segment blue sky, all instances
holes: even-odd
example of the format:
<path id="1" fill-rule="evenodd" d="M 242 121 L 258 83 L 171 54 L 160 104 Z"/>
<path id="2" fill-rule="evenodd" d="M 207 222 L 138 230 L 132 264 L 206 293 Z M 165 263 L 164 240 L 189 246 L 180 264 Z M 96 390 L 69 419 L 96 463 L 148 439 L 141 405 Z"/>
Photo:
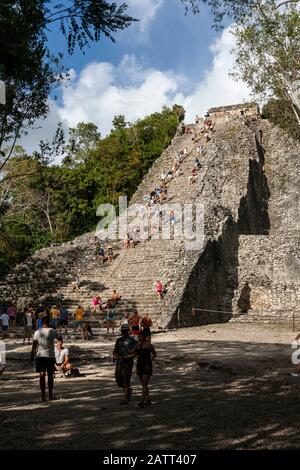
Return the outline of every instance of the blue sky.
<path id="1" fill-rule="evenodd" d="M 218 35 L 211 29 L 211 19 L 207 8 L 203 8 L 200 15 L 184 14 L 184 7 L 180 0 L 164 0 L 158 8 L 155 17 L 151 20 L 145 20 L 143 8 L 129 7 L 128 13 L 140 18 L 140 22 L 132 25 L 126 30 L 119 32 L 115 37 L 118 42 L 114 43 L 105 38 L 97 44 L 92 44 L 90 48 L 85 51 L 85 55 L 77 48 L 75 54 L 69 57 L 61 35 L 58 31 L 58 25 L 48 34 L 50 49 L 56 52 L 60 51 L 64 53 L 64 63 L 70 68 L 80 70 L 93 61 L 110 62 L 116 64 L 120 62 L 125 54 L 134 54 L 142 59 L 147 66 L 161 70 L 171 69 L 176 73 L 189 73 L 191 80 L 197 80 L 203 71 L 209 66 L 212 56 L 208 47 Z M 146 3 L 153 3 L 159 5 L 159 0 L 146 0 Z M 143 0 L 135 0 L 136 2 L 143 4 Z"/>
<path id="2" fill-rule="evenodd" d="M 191 121 L 196 113 L 203 114 L 209 106 L 231 104 L 248 99 L 249 93 L 245 85 L 241 83 L 237 84 L 227 75 L 233 61 L 230 51 L 234 43 L 229 26 L 220 34 L 211 29 L 212 23 L 208 10 L 204 7 L 199 15 L 185 14 L 181 0 L 127 0 L 129 14 L 140 19 L 140 22 L 117 34 L 115 44 L 105 38 L 97 44 L 92 44 L 84 55 L 77 48 L 73 55 L 68 57 L 64 39 L 55 26 L 49 34 L 49 46 L 52 51 L 64 53 L 64 64 L 70 69 L 72 80 L 58 91 L 58 102 L 51 101 L 51 111 L 46 121 L 39 122 L 39 128 L 30 132 L 21 142 L 29 152 L 37 146 L 40 139 L 49 138 L 54 134 L 57 121 L 62 121 L 66 129 L 82 121 L 91 121 L 97 124 L 103 136 L 111 130 L 111 122 L 115 114 L 125 114 L 126 120 L 133 121 L 155 111 L 159 111 L 163 105 L 181 104 L 187 109 L 187 121 Z"/>

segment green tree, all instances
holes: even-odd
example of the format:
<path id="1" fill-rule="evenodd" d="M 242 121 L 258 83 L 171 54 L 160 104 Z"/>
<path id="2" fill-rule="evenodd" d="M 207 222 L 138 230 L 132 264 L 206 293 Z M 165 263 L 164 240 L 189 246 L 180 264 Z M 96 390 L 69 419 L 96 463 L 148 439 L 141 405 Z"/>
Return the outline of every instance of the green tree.
<path id="1" fill-rule="evenodd" d="M 92 123 L 87 123 L 81 122 L 74 128 L 69 128 L 69 141 L 64 150 L 67 154 L 62 163 L 66 166 L 72 166 L 72 165 L 84 162 L 87 157 L 92 150 L 96 147 L 101 138 L 101 134 L 100 134 L 96 125 Z"/>
<path id="2" fill-rule="evenodd" d="M 110 203 L 117 204 L 119 195 L 126 195 L 130 198 L 153 163 L 170 143 L 176 132 L 178 121 L 177 108 L 173 109 L 163 108 L 162 112 L 153 114 L 132 124 L 127 123 L 126 127 L 115 129 L 106 137 L 101 139 L 95 125 L 90 123 L 80 123 L 70 134 L 70 139 L 66 144 L 62 130 L 59 126 L 51 142 L 41 142 L 39 151 L 30 157 L 20 148 L 15 150 L 3 173 L 6 179 L 5 192 L 0 203 L 1 230 L 0 235 L 0 271 L 6 270 L 36 250 L 53 242 L 63 242 L 95 228 L 97 221 L 96 210 L 100 203 Z M 71 145 L 73 149 L 73 164 L 54 165 L 56 156 L 66 154 Z M 76 145 L 72 146 L 75 137 Z"/>
<path id="3" fill-rule="evenodd" d="M 255 95 L 264 100 L 271 96 L 284 99 L 290 105 L 290 111 L 294 113 L 300 125 L 300 114 L 294 99 L 294 82 L 300 78 L 300 51 L 299 47 L 300 37 L 300 11 L 294 3 L 286 3 L 279 9 L 276 1 L 270 1 L 258 12 L 246 26 L 237 26 L 233 32 L 237 43 L 235 48 L 236 64 L 234 71 L 235 76 L 247 83 Z"/>
<path id="4" fill-rule="evenodd" d="M 270 97 L 276 97 L 289 103 L 290 111 L 294 113 L 297 120 L 300 125 L 300 114 L 295 97 L 294 83 L 300 79 L 300 51 L 299 47 L 300 35 L 300 0 L 181 0 L 186 4 L 186 8 L 191 8 L 194 13 L 198 13 L 200 6 L 206 4 L 211 10 L 215 27 L 221 29 L 224 25 L 224 18 L 227 17 L 234 22 L 233 31 L 237 44 L 235 49 L 236 65 L 233 72 L 234 77 L 241 79 L 248 84 L 254 95 L 262 99 Z"/>
<path id="5" fill-rule="evenodd" d="M 125 116 L 123 115 L 118 115 L 114 117 L 112 122 L 113 126 L 113 130 L 119 131 L 120 130 L 125 129 L 128 124 L 125 120 Z"/>
<path id="6" fill-rule="evenodd" d="M 55 58 L 49 49 L 46 34 L 54 23 L 58 23 L 62 34 L 67 41 L 68 53 L 73 55 L 76 45 L 84 52 L 85 48 L 92 42 L 98 42 L 103 35 L 114 41 L 114 33 L 128 27 L 135 19 L 126 15 L 127 5 L 123 3 L 119 7 L 116 3 L 103 0 L 70 0 L 67 4 L 46 0 L 2 0 L 0 14 L 0 47 L 1 51 L 0 66 L 0 80 L 5 83 L 7 100 L 5 105 L 0 105 L 0 150 L 2 154 L 0 161 L 0 171 L 11 157 L 15 143 L 22 133 L 29 129 L 37 119 L 45 117 L 48 111 L 47 99 L 53 87 L 63 78 L 65 71 L 61 64 L 62 53 Z M 9 141 L 11 146 L 4 159 L 3 150 Z"/>
<path id="7" fill-rule="evenodd" d="M 263 118 L 268 119 L 274 124 L 280 127 L 286 131 L 289 135 L 296 139 L 300 141 L 300 128 L 297 120 L 295 116 L 291 112 L 290 102 L 284 99 L 285 98 L 280 99 L 272 98 L 263 106 L 262 113 Z"/>

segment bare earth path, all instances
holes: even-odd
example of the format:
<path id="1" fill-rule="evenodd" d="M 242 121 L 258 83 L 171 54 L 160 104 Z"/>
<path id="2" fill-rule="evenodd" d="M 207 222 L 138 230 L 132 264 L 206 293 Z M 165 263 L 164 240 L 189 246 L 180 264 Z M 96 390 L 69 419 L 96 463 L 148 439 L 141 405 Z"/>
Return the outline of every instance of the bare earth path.
<path id="1" fill-rule="evenodd" d="M 39 402 L 38 378 L 28 359 L 30 348 L 12 340 L 6 341 L 9 351 L 6 371 L 0 377 L 0 449 L 172 449 L 193 449 L 300 448 L 300 442 L 300 379 L 290 376 L 294 368 L 291 363 L 291 342 L 295 334 L 288 328 L 250 325 L 225 324 L 186 329 L 152 336 L 158 355 L 151 384 L 154 405 L 142 410 L 137 407 L 140 391 L 137 377 L 133 376 L 134 394 L 130 406 L 120 407 L 120 393 L 114 382 L 114 369 L 110 358 L 114 340 L 70 345 L 72 354 L 84 377 L 73 379 L 56 379 L 55 389 L 61 400 L 45 404 Z"/>

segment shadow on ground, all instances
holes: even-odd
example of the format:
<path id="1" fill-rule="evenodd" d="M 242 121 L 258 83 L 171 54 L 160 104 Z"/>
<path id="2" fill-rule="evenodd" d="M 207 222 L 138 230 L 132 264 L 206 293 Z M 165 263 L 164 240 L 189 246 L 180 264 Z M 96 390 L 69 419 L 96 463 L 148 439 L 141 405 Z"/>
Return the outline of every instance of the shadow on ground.
<path id="1" fill-rule="evenodd" d="M 261 344 L 232 341 L 203 341 L 161 342 L 157 338 L 155 345 L 159 354 L 151 384 L 154 404 L 144 410 L 137 407 L 140 389 L 136 375 L 133 381 L 134 393 L 131 405 L 123 407 L 119 404 L 120 394 L 114 382 L 114 370 L 109 358 L 111 346 L 98 346 L 95 350 L 74 351 L 76 357 L 81 357 L 80 366 L 86 377 L 75 379 L 59 379 L 56 383 L 56 391 L 62 399 L 45 405 L 39 404 L 38 380 L 25 356 L 18 353 L 12 354 L 6 373 L 0 378 L 1 392 L 1 427 L 0 448 L 5 449 L 204 449 L 295 448 L 300 446 L 300 425 L 297 416 L 300 410 L 299 399 L 299 382 L 291 376 L 290 347 L 282 344 Z"/>

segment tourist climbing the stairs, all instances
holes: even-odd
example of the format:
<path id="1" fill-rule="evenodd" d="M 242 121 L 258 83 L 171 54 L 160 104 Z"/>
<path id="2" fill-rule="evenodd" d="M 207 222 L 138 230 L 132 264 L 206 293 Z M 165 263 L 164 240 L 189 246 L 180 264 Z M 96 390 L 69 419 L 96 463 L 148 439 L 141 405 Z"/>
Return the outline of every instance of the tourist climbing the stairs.
<path id="1" fill-rule="evenodd" d="M 201 165 L 202 166 L 200 161 L 198 157 L 196 157 L 194 161 L 194 168 L 197 170 L 201 169 Z"/>
<path id="2" fill-rule="evenodd" d="M 163 290 L 164 290 L 162 282 L 158 280 L 156 284 L 155 290 L 157 295 L 160 300 L 164 299 L 163 298 Z"/>
<path id="3" fill-rule="evenodd" d="M 196 182 L 197 173 L 195 167 L 194 169 L 193 167 L 192 172 L 188 179 L 189 179 L 189 183 L 192 184 Z"/>
<path id="4" fill-rule="evenodd" d="M 68 321 L 69 313 L 67 309 L 62 305 L 59 305 L 59 328 L 60 334 L 63 327 L 65 328 L 65 334 L 67 334 Z"/>
<path id="5" fill-rule="evenodd" d="M 59 311 L 55 305 L 51 307 L 50 314 L 50 324 L 51 328 L 56 329 L 57 329 L 58 324 L 59 320 L 59 315 L 60 315 Z"/>
<path id="6" fill-rule="evenodd" d="M 108 301 L 107 306 L 106 320 L 107 334 L 108 336 L 110 328 L 112 330 L 112 334 L 114 334 L 115 330 L 115 323 L 116 317 L 115 304 L 111 304 L 113 303 L 110 301 Z"/>
<path id="7" fill-rule="evenodd" d="M 75 323 L 74 332 L 76 332 L 78 328 L 82 330 L 83 324 L 84 308 L 79 304 L 76 310 L 74 315 L 75 317 Z"/>
<path id="8" fill-rule="evenodd" d="M 114 254 L 112 245 L 108 244 L 107 245 L 106 247 L 107 251 L 107 257 L 110 263 L 114 260 Z"/>
<path id="9" fill-rule="evenodd" d="M 105 255 L 105 251 L 103 247 L 101 246 L 99 246 L 97 259 L 101 262 L 99 263 L 103 265 L 106 260 Z"/>

